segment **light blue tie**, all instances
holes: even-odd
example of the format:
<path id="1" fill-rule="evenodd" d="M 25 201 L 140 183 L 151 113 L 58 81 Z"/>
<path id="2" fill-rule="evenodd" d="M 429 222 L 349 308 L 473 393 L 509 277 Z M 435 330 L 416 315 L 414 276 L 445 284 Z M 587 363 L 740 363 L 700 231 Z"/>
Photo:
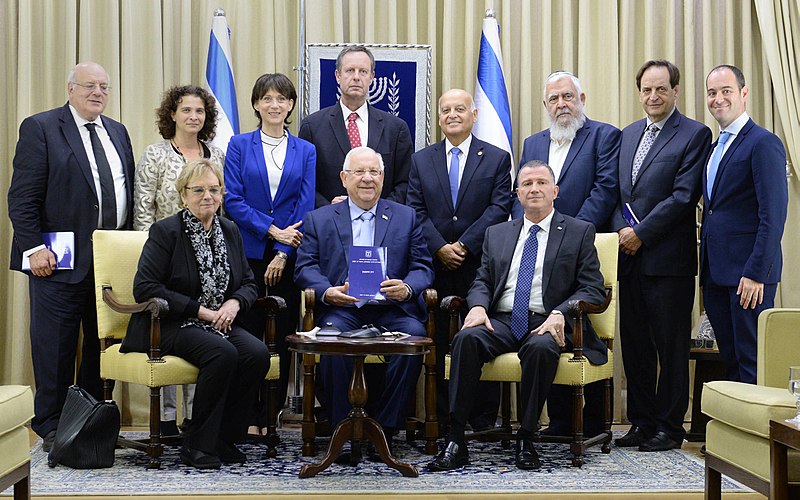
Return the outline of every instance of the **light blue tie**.
<path id="1" fill-rule="evenodd" d="M 453 207 L 455 208 L 457 200 L 459 185 L 459 157 L 460 151 L 457 147 L 451 148 L 451 161 L 449 173 L 449 181 Z"/>
<path id="2" fill-rule="evenodd" d="M 722 158 L 725 144 L 732 134 L 724 131 L 720 133 L 717 145 L 713 152 L 711 160 L 708 167 L 707 190 L 708 199 L 710 200 L 712 196 L 713 187 L 721 159 Z"/>
<path id="3" fill-rule="evenodd" d="M 367 211 L 362 213 L 359 217 L 355 219 L 353 241 L 353 246 L 372 246 L 374 231 L 374 224 L 373 219 L 375 215 Z"/>
<path id="4" fill-rule="evenodd" d="M 528 237 L 524 246 L 519 269 L 512 308 L 511 331 L 514 337 L 518 340 L 522 340 L 528 333 L 528 317 L 530 297 L 535 266 L 538 250 L 537 232 L 542 228 L 534 224 L 530 228 Z"/>

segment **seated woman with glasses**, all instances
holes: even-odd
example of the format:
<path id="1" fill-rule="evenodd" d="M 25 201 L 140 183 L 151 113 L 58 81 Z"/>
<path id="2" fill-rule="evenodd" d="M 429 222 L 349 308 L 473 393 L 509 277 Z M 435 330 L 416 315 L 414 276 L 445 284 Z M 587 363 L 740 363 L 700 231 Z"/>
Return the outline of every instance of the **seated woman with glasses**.
<path id="1" fill-rule="evenodd" d="M 139 302 L 155 297 L 163 298 L 169 303 L 169 311 L 161 321 L 161 353 L 181 357 L 199 368 L 192 419 L 185 432 L 180 456 L 183 463 L 198 468 L 219 468 L 222 463 L 244 463 L 247 457 L 234 445 L 246 438 L 248 411 L 253 406 L 257 389 L 269 369 L 269 353 L 267 347 L 242 327 L 242 318 L 256 301 L 257 289 L 245 255 L 241 236 L 235 224 L 217 215 L 225 189 L 222 174 L 217 166 L 208 159 L 189 161 L 178 177 L 176 188 L 184 208 L 174 215 L 156 222 L 150 228 L 149 237 L 144 246 L 134 281 L 134 298 Z M 150 313 L 133 314 L 121 351 L 126 352 L 148 352 Z"/>
<path id="2" fill-rule="evenodd" d="M 296 331 L 299 308 L 299 291 L 292 279 L 297 248 L 302 240 L 302 223 L 306 213 L 314 208 L 316 168 L 316 152 L 313 145 L 290 134 L 286 128 L 297 99 L 295 88 L 287 76 L 278 73 L 261 75 L 255 83 L 251 95 L 251 101 L 259 127 L 254 131 L 234 136 L 229 142 L 225 164 L 225 179 L 228 191 L 224 204 L 225 212 L 241 229 L 246 254 L 258 285 L 259 296 L 276 295 L 285 299 L 288 309 L 277 316 L 277 348 L 280 355 L 280 375 L 278 401 L 281 406 L 285 402 L 290 362 L 285 336 Z M 261 310 L 248 314 L 247 325 L 253 334 L 263 338 L 265 321 Z M 260 405 L 249 433 L 264 434 L 266 410 Z"/>
<path id="3" fill-rule="evenodd" d="M 134 197 L 133 222 L 134 230 L 145 231 L 156 221 L 175 214 L 181 209 L 181 200 L 174 183 L 188 161 L 207 157 L 221 169 L 224 163 L 224 151 L 208 143 L 214 138 L 217 113 L 213 96 L 203 88 L 191 85 L 171 87 L 164 92 L 160 106 L 156 111 L 156 121 L 159 133 L 164 140 L 147 146 L 135 170 L 133 199 Z M 175 385 L 162 388 L 162 409 L 160 430 L 162 436 L 177 435 L 177 393 Z M 191 420 L 194 383 L 182 386 L 184 426 Z"/>

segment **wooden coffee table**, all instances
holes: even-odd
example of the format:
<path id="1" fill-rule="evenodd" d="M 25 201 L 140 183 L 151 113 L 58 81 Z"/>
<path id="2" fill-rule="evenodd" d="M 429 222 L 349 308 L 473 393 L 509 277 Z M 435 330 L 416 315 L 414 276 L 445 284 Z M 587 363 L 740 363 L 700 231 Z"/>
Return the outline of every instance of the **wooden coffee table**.
<path id="1" fill-rule="evenodd" d="M 799 489 L 795 487 L 790 490 L 788 478 L 788 448 L 800 450 L 800 426 L 781 420 L 770 420 L 770 494 L 769 498 L 773 500 L 787 500 L 791 498 L 798 498 Z"/>
<path id="2" fill-rule="evenodd" d="M 338 423 L 332 435 L 327 452 L 319 464 L 304 464 L 299 474 L 300 478 L 312 477 L 329 467 L 340 453 L 345 442 L 352 441 L 361 442 L 366 438 L 374 445 L 382 461 L 406 477 L 418 477 L 418 472 L 414 466 L 397 461 L 390 453 L 385 435 L 379 423 L 366 415 L 364 408 L 368 395 L 364 371 L 364 361 L 367 355 L 423 355 L 428 354 L 433 343 L 432 339 L 425 337 L 381 337 L 362 339 L 297 335 L 290 335 L 286 338 L 290 350 L 307 355 L 333 355 L 350 356 L 354 358 L 354 367 L 350 384 L 348 398 L 352 408 L 347 418 Z M 304 362 L 304 383 L 306 387 L 313 384 L 313 364 Z M 303 432 L 303 446 L 313 449 L 313 435 Z"/>

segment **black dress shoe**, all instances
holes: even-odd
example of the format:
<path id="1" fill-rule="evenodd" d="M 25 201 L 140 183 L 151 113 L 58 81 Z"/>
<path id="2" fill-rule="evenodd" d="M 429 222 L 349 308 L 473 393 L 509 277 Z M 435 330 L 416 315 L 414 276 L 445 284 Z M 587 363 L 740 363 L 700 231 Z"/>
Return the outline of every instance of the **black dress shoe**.
<path id="1" fill-rule="evenodd" d="M 221 460 L 215 455 L 184 446 L 182 446 L 180 452 L 180 459 L 185 464 L 200 469 L 219 469 L 221 466 Z"/>
<path id="2" fill-rule="evenodd" d="M 667 434 L 663 431 L 659 431 L 654 436 L 643 443 L 639 447 L 639 451 L 648 452 L 652 452 L 663 451 L 680 448 L 682 443 L 674 440 Z"/>
<path id="3" fill-rule="evenodd" d="M 615 439 L 614 444 L 619 447 L 638 447 L 645 443 L 648 439 L 643 430 L 643 429 L 633 424 L 625 436 Z"/>
<path id="4" fill-rule="evenodd" d="M 247 458 L 245 454 L 241 451 L 232 443 L 226 443 L 220 441 L 217 448 L 217 453 L 220 460 L 225 463 L 233 463 L 242 464 L 246 463 Z"/>
<path id="5" fill-rule="evenodd" d="M 42 448 L 44 452 L 48 452 L 49 453 L 52 448 L 56 435 L 56 430 L 52 430 L 46 434 L 43 438 Z"/>
<path id="6" fill-rule="evenodd" d="M 537 470 L 542 466 L 538 455 L 531 440 L 526 439 L 517 440 L 517 446 L 515 459 L 515 463 L 518 468 L 524 470 Z"/>
<path id="7" fill-rule="evenodd" d="M 177 426 L 176 420 L 170 420 L 168 421 L 160 421 L 160 433 L 161 437 L 167 437 L 178 436 L 180 433 Z"/>
<path id="8" fill-rule="evenodd" d="M 428 470 L 432 472 L 447 471 L 456 469 L 464 466 L 470 464 L 468 450 L 465 444 L 460 445 L 450 440 L 446 446 L 427 466 Z"/>

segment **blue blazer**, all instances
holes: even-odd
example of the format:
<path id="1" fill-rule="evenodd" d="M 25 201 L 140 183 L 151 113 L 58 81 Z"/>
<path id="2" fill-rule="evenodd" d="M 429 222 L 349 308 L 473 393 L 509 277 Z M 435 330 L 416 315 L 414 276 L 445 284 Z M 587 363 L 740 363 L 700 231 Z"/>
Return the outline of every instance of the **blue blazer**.
<path id="1" fill-rule="evenodd" d="M 460 185 L 455 208 L 452 202 L 446 158 L 445 142 L 441 141 L 413 154 L 406 204 L 415 209 L 431 254 L 446 244 L 460 240 L 472 254 L 480 258 L 485 230 L 491 225 L 506 221 L 510 211 L 511 199 L 510 154 L 473 136 L 470 149 L 467 153 L 466 162 Z"/>
<path id="2" fill-rule="evenodd" d="M 711 145 L 711 132 L 708 127 L 683 115 L 676 109 L 663 126 L 641 166 L 635 184 L 632 184 L 633 161 L 647 123 L 647 119 L 641 119 L 623 129 L 619 158 L 619 193 L 610 228 L 616 232 L 629 225 L 622 215 L 623 204 L 629 204 L 640 222 L 634 229 L 643 244 L 635 256 L 620 258 L 620 275 L 627 275 L 636 259 L 641 260 L 640 269 L 645 276 L 695 276 L 697 272 L 697 250 L 696 205 L 701 193 L 701 178 Z"/>
<path id="3" fill-rule="evenodd" d="M 554 204 L 558 212 L 592 223 L 599 231 L 608 220 L 617 202 L 618 178 L 618 156 L 621 132 L 611 125 L 586 118 L 584 126 L 578 130 L 571 145 L 558 180 L 559 192 Z M 546 129 L 525 140 L 520 166 L 531 160 L 549 162 L 550 130 Z M 512 218 L 522 218 L 522 209 L 517 199 L 512 210 Z"/>
<path id="4" fill-rule="evenodd" d="M 701 260 L 706 259 L 710 276 L 701 271 L 701 285 L 709 279 L 718 286 L 738 286 L 741 277 L 745 276 L 757 282 L 775 284 L 780 281 L 782 268 L 781 240 L 787 215 L 788 187 L 785 170 L 786 156 L 783 145 L 777 136 L 757 125 L 750 119 L 725 152 L 718 169 L 710 201 L 707 194 L 707 175 L 702 175 L 704 208 L 701 238 Z"/>
<path id="5" fill-rule="evenodd" d="M 69 107 L 66 103 L 61 107 L 33 115 L 25 119 L 20 126 L 19 137 L 13 162 L 14 171 L 8 194 L 8 209 L 14 232 L 11 251 L 11 269 L 20 271 L 22 252 L 43 244 L 41 232 L 70 231 L 75 235 L 74 270 L 59 270 L 46 279 L 55 282 L 72 284 L 83 281 L 93 266 L 92 233 L 97 227 L 99 204 L 91 166 L 79 132 Z M 126 228 L 132 227 L 132 197 L 134 161 L 130 138 L 123 125 L 101 114 L 101 120 L 121 160 L 125 177 L 128 210 Z"/>
<path id="6" fill-rule="evenodd" d="M 340 179 L 340 175 L 346 155 L 351 149 L 340 103 L 320 110 L 306 117 L 301 124 L 298 133 L 299 137 L 315 145 L 318 155 L 316 174 L 317 180 L 315 207 L 319 207 L 329 204 L 334 197 L 347 194 Z M 400 118 L 368 105 L 368 141 L 366 145 L 381 154 L 384 164 L 384 183 L 381 197 L 401 203 L 405 202 L 413 143 L 407 124 Z"/>
<path id="7" fill-rule="evenodd" d="M 288 133 L 288 143 L 282 176 L 274 200 L 270 193 L 268 173 L 266 167 L 259 130 L 233 136 L 229 143 L 225 160 L 225 185 L 227 193 L 224 199 L 224 207 L 227 214 L 240 228 L 247 258 L 262 259 L 267 245 L 267 231 L 272 224 L 282 229 L 303 219 L 304 214 L 313 209 L 314 200 L 316 153 L 313 145 Z M 296 252 L 296 248 L 275 241 L 274 249 L 283 251 L 293 258 Z M 298 230 L 303 231 L 302 224 Z"/>
<path id="8" fill-rule="evenodd" d="M 316 209 L 306 215 L 304 239 L 298 250 L 294 276 L 295 283 L 301 288 L 312 287 L 315 291 L 320 312 L 324 313 L 327 307 L 321 300 L 325 291 L 330 287 L 343 285 L 347 279 L 349 271 L 349 250 L 352 245 L 352 228 L 348 202 L 341 202 Z M 380 199 L 376 208 L 374 245 L 388 247 L 387 264 L 388 278 L 401 279 L 411 287 L 415 295 L 410 301 L 396 303 L 406 314 L 422 322 L 427 318 L 422 292 L 433 283 L 433 270 L 431 256 L 427 249 L 422 231 L 411 208 L 394 202 Z"/>

